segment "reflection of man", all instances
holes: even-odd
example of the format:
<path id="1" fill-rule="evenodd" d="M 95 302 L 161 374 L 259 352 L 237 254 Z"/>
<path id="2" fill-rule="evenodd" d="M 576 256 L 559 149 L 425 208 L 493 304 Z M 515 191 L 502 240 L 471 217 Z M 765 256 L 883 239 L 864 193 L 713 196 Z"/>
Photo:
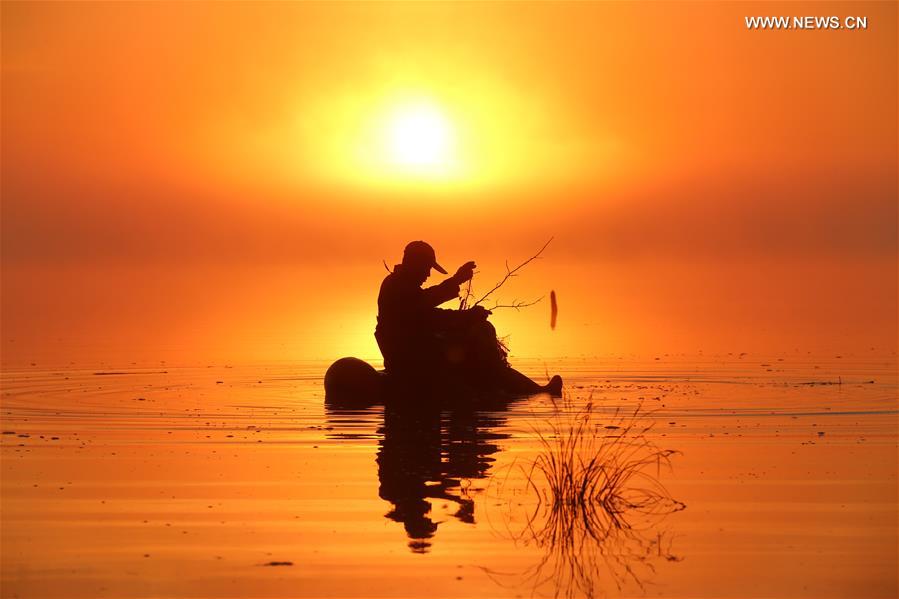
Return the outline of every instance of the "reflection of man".
<path id="1" fill-rule="evenodd" d="M 414 412 L 389 408 L 385 411 L 384 436 L 377 456 L 379 483 L 379 497 L 392 503 L 393 508 L 385 517 L 403 524 L 410 539 L 410 548 L 417 552 L 425 552 L 431 546 L 428 540 L 435 534 L 438 524 L 430 518 L 431 506 L 426 498 L 446 498 L 446 491 L 442 479 L 440 415 L 438 411 Z"/>
<path id="2" fill-rule="evenodd" d="M 499 451 L 497 444 L 486 441 L 509 436 L 495 431 L 486 432 L 484 427 L 501 425 L 503 421 L 473 412 L 452 412 L 447 415 L 434 406 L 403 405 L 386 407 L 384 415 L 383 437 L 377 456 L 379 486 L 379 496 L 393 505 L 386 517 L 403 525 L 409 538 L 409 546 L 412 551 L 422 553 L 428 551 L 439 524 L 433 517 L 430 500 L 434 499 L 457 504 L 458 508 L 453 516 L 463 522 L 474 523 L 474 502 L 462 488 L 462 479 L 483 479 L 492 460 L 489 456 Z"/>
<path id="3" fill-rule="evenodd" d="M 423 289 L 422 285 L 434 269 L 443 274 L 448 272 L 437 263 L 433 247 L 422 241 L 413 241 L 406 246 L 402 261 L 382 282 L 378 299 L 378 322 L 375 334 L 388 373 L 415 380 L 426 379 L 434 375 L 449 375 L 480 388 L 494 389 L 517 394 L 527 394 L 545 391 L 559 394 L 563 383 L 557 375 L 546 386 L 542 386 L 510 367 L 507 362 L 505 349 L 496 337 L 496 331 L 486 318 L 491 313 L 479 305 L 467 310 L 450 310 L 437 308 L 440 304 L 458 297 L 461 284 L 472 279 L 475 263 L 470 261 L 461 266 L 454 275 L 437 285 Z"/>

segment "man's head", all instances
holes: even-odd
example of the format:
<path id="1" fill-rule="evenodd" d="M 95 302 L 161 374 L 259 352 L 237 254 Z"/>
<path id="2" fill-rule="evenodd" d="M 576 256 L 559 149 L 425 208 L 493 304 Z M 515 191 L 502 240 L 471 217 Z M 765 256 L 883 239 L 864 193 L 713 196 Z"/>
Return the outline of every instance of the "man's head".
<path id="1" fill-rule="evenodd" d="M 429 275 L 432 268 L 443 274 L 447 274 L 447 271 L 436 262 L 435 251 L 430 245 L 423 241 L 412 241 L 405 248 L 402 263 L 408 269 L 423 276 L 422 281 Z"/>

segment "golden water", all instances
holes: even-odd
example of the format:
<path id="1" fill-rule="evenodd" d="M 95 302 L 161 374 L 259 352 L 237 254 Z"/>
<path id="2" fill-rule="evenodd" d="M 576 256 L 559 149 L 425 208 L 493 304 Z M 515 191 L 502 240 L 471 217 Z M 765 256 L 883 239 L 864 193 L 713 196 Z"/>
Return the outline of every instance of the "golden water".
<path id="1" fill-rule="evenodd" d="M 190 367 L 165 364 L 115 369 L 26 369 L 2 373 L 2 571 L 2 597 L 495 597 L 566 596 L 763 597 L 897 597 L 897 391 L 896 358 L 735 355 L 562 361 L 547 365 L 566 377 L 568 403 L 538 396 L 483 410 L 458 409 L 429 414 L 387 411 L 381 406 L 355 410 L 325 409 L 321 379 L 326 363 Z M 541 442 L 592 401 L 596 435 L 615 435 L 615 411 L 630 413 L 640 405 L 652 427 L 645 438 L 658 448 L 675 450 L 670 465 L 646 470 L 645 484 L 661 483 L 685 508 L 652 515 L 622 514 L 619 526 L 592 537 L 578 518 L 557 522 L 527 480 L 530 464 L 545 449 Z M 544 373 L 544 364 L 517 364 L 532 374 Z"/>

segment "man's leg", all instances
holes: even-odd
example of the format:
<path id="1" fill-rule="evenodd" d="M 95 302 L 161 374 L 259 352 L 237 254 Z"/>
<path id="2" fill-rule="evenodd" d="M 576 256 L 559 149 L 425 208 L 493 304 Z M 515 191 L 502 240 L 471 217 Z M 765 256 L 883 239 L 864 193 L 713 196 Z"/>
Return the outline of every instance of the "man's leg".
<path id="1" fill-rule="evenodd" d="M 514 394 L 527 395 L 546 392 L 556 396 L 561 395 L 562 389 L 562 378 L 558 375 L 554 375 L 547 385 L 541 385 L 510 366 L 506 366 L 500 373 L 501 383 L 504 390 Z"/>

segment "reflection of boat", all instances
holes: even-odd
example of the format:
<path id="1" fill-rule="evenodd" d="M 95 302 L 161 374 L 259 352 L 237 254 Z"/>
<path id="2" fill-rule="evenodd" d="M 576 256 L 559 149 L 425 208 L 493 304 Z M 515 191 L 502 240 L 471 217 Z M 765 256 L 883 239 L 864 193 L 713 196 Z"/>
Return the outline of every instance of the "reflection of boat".
<path id="1" fill-rule="evenodd" d="M 542 386 L 510 367 L 500 369 L 485 376 L 461 376 L 448 373 L 442 376 L 422 373 L 418 376 L 401 378 L 376 369 L 365 361 L 351 356 L 336 360 L 328 369 L 324 378 L 326 401 L 330 405 L 346 407 L 361 407 L 396 401 L 406 397 L 418 397 L 425 394 L 442 405 L 475 404 L 482 407 L 496 402 L 543 392 L 549 392 L 557 395 L 561 393 L 562 379 L 555 375 L 548 385 Z"/>

